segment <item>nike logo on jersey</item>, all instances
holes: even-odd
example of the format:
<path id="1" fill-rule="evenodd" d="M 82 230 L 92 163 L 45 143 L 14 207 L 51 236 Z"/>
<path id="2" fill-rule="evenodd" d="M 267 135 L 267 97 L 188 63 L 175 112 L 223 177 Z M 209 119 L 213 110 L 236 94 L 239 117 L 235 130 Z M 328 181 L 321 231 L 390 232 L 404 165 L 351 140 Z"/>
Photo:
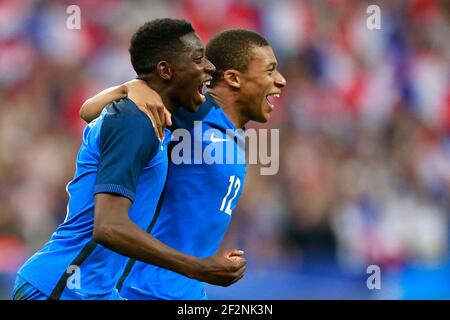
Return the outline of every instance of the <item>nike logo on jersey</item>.
<path id="1" fill-rule="evenodd" d="M 215 143 L 216 142 L 223 142 L 228 141 L 228 139 L 222 138 L 218 138 L 214 136 L 214 132 L 212 133 L 210 138 L 211 142 Z"/>

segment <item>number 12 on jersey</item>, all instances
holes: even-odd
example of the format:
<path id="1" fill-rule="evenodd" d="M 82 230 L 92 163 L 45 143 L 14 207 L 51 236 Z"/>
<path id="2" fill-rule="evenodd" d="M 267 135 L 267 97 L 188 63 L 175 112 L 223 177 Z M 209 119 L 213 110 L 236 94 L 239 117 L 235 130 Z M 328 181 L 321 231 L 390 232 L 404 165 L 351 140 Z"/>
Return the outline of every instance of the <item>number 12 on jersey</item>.
<path id="1" fill-rule="evenodd" d="M 236 197 L 238 193 L 241 186 L 241 183 L 239 177 L 237 177 L 233 175 L 234 176 L 230 176 L 228 190 L 222 201 L 221 206 L 219 210 L 224 212 L 230 215 L 232 214 L 231 206 L 233 201 Z M 233 197 L 229 198 L 232 193 L 233 190 L 234 192 Z"/>

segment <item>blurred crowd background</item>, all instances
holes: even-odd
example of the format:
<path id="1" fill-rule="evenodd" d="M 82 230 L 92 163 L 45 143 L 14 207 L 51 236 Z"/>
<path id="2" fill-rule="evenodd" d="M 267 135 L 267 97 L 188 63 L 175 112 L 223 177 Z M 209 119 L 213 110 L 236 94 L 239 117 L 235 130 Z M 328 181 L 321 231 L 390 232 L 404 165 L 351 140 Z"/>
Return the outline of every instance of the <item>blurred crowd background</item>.
<path id="1" fill-rule="evenodd" d="M 228 288 L 207 287 L 211 299 L 306 299 L 310 298 L 369 299 L 450 298 L 450 85 L 449 2 L 433 0 L 388 1 L 314 0 L 221 0 L 149 1 L 81 0 L 62 1 L 0 0 L 0 299 L 9 299 L 16 271 L 25 260 L 45 243 L 57 225 L 64 220 L 68 197 L 65 187 L 74 174 L 74 164 L 84 126 L 77 113 L 85 99 L 109 86 L 116 85 L 135 77 L 127 51 L 131 34 L 145 21 L 160 17 L 184 18 L 191 21 L 205 43 L 215 34 L 228 28 L 241 27 L 258 31 L 269 39 L 278 58 L 279 68 L 289 82 L 267 124 L 254 127 L 280 128 L 280 172 L 273 176 L 260 176 L 258 166 L 249 166 L 243 197 L 235 213 L 224 244 L 244 249 L 250 263 L 244 280 Z M 67 6 L 77 4 L 81 10 L 81 30 L 66 29 Z M 381 8 L 381 30 L 368 30 L 366 8 L 373 3 Z M 381 290 L 369 290 L 366 285 L 368 265 L 378 265 L 381 270 Z"/>

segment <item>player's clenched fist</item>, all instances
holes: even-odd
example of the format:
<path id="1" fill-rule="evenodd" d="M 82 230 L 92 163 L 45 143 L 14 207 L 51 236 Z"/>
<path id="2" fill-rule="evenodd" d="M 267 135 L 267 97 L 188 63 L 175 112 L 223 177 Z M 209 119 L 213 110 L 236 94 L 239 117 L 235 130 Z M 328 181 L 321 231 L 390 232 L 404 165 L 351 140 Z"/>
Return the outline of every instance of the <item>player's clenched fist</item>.
<path id="1" fill-rule="evenodd" d="M 216 285 L 224 286 L 228 286 L 239 280 L 243 277 L 246 267 L 247 262 L 243 255 L 243 251 L 235 249 L 229 249 L 225 250 L 221 250 L 212 256 L 205 258 L 199 260 L 198 270 L 192 277 L 198 280 Z"/>

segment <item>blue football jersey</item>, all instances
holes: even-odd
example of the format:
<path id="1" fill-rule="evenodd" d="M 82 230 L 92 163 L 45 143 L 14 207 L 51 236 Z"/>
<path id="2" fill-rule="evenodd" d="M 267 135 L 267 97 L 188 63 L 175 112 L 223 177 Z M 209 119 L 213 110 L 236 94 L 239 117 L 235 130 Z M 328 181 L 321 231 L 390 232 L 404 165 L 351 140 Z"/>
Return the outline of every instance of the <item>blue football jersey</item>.
<path id="1" fill-rule="evenodd" d="M 232 213 L 242 193 L 246 173 L 245 154 L 245 142 L 243 130 L 237 130 L 230 120 L 211 96 L 206 94 L 207 100 L 195 114 L 181 109 L 173 116 L 174 128 L 172 140 L 171 146 L 168 176 L 161 206 L 155 216 L 153 224 L 148 231 L 155 237 L 164 243 L 187 254 L 203 258 L 215 254 L 229 225 Z M 117 287 L 120 291 L 120 295 L 128 299 L 206 299 L 204 284 L 169 270 L 130 259 Z"/>
<path id="2" fill-rule="evenodd" d="M 69 197 L 66 219 L 56 230 L 44 247 L 29 259 L 18 272 L 18 276 L 26 281 L 51 299 L 114 299 L 118 297 L 115 287 L 126 264 L 127 258 L 104 247 L 93 240 L 94 216 L 94 195 L 98 193 L 112 193 L 129 198 L 132 202 L 129 212 L 130 219 L 146 231 L 153 217 L 166 180 L 168 164 L 167 153 L 167 145 L 170 140 L 170 133 L 167 129 L 165 142 L 160 142 L 155 135 L 153 127 L 148 117 L 138 109 L 130 99 L 124 99 L 113 103 L 103 110 L 100 116 L 85 128 L 81 146 L 77 156 L 75 177 L 67 186 Z"/>

